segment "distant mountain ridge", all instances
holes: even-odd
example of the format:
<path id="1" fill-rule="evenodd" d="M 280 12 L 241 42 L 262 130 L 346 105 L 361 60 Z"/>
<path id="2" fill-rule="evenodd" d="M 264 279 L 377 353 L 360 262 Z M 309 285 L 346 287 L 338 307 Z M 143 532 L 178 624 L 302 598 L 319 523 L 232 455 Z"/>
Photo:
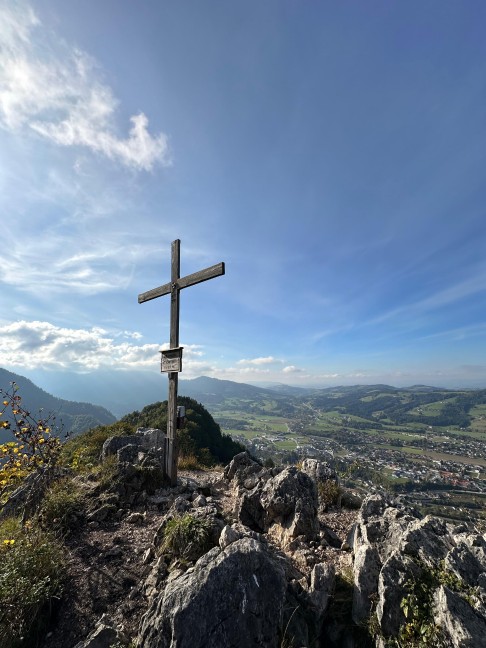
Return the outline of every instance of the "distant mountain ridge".
<path id="1" fill-rule="evenodd" d="M 12 381 L 18 385 L 23 404 L 35 417 L 40 409 L 44 410 L 44 415 L 51 412 L 55 413 L 57 422 L 63 424 L 63 433 L 78 434 L 98 425 L 110 424 L 116 421 L 115 416 L 104 407 L 85 402 L 70 401 L 55 397 L 37 386 L 28 378 L 0 368 L 0 388 L 6 391 L 10 388 Z M 0 442 L 10 440 L 11 433 L 3 429 L 0 433 Z"/>
<path id="2" fill-rule="evenodd" d="M 203 395 L 209 398 L 213 397 L 219 400 L 221 397 L 226 398 L 255 398 L 263 395 L 274 396 L 273 390 L 255 386 L 245 383 L 240 383 L 228 380 L 222 380 L 209 377 L 203 376 L 190 380 L 180 380 L 179 385 L 179 392 L 184 395 L 194 398 L 198 395 Z"/>
<path id="3" fill-rule="evenodd" d="M 470 400 L 478 390 L 469 388 L 463 389 L 451 389 L 421 385 L 406 387 L 396 387 L 382 384 L 368 385 L 353 385 L 326 387 L 299 387 L 273 382 L 250 384 L 202 376 L 194 379 L 184 379 L 182 373 L 179 378 L 179 395 L 192 398 L 203 404 L 213 413 L 229 410 L 292 416 L 301 411 L 302 405 L 326 409 L 340 407 L 342 412 L 365 416 L 373 411 L 373 407 L 363 403 L 373 401 L 376 406 L 374 410 L 389 410 L 390 406 L 396 411 L 400 396 L 403 401 L 399 407 L 402 411 L 407 409 L 407 400 L 413 393 L 416 406 L 449 396 L 457 396 L 460 400 Z M 95 402 L 102 404 L 101 410 L 113 412 L 117 418 L 144 407 L 149 403 L 161 402 L 167 399 L 168 389 L 166 376 L 157 372 L 131 372 L 107 371 L 84 374 L 69 373 L 65 381 L 53 380 L 49 373 L 34 370 L 31 375 L 34 383 L 43 386 L 41 403 L 45 403 L 46 392 L 55 393 L 61 396 L 51 407 L 57 411 L 61 400 L 76 403 L 76 414 L 84 414 L 84 405 Z M 5 388 L 15 375 L 5 372 L 0 378 L 4 384 L 0 383 Z M 72 413 L 70 408 L 62 406 L 63 415 Z M 93 411 L 94 405 L 88 405 L 94 417 L 99 418 Z M 86 429 L 85 421 L 82 429 Z"/>

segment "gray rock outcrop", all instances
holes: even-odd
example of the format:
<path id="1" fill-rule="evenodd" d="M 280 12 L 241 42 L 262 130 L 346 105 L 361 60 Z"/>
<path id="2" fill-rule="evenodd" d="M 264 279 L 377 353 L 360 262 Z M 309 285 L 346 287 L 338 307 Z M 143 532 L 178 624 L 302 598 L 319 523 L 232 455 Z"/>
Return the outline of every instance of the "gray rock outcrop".
<path id="1" fill-rule="evenodd" d="M 309 541 L 315 539 L 319 531 L 319 524 L 317 514 L 318 504 L 316 483 L 309 475 L 292 466 L 281 470 L 268 471 L 255 461 L 245 452 L 237 455 L 225 470 L 225 478 L 232 482 L 235 495 L 235 513 L 238 520 L 243 524 L 260 533 L 269 532 L 284 545 L 292 539 L 301 535 Z"/>
<path id="2" fill-rule="evenodd" d="M 115 645 L 120 646 L 128 646 L 129 642 L 125 635 L 120 629 L 116 627 L 105 613 L 98 622 L 93 630 L 86 639 L 76 644 L 75 648 L 110 648 Z"/>
<path id="3" fill-rule="evenodd" d="M 157 450 L 159 453 L 164 452 L 165 444 L 165 434 L 162 430 L 153 428 L 139 428 L 135 434 L 123 436 L 117 436 L 109 437 L 103 444 L 101 452 L 101 460 L 103 461 L 108 457 L 115 454 L 125 446 L 130 445 L 136 446 L 141 449 L 148 450 Z"/>
<path id="4" fill-rule="evenodd" d="M 195 566 L 180 576 L 169 581 L 160 596 L 154 600 L 142 622 L 138 638 L 139 644 L 147 648 L 200 648 L 210 646 L 214 648 L 244 648 L 255 646 L 278 647 L 283 620 L 283 606 L 287 586 L 284 569 L 259 542 L 250 538 L 243 538 L 231 543 L 223 550 L 215 548 L 199 559 Z"/>
<path id="5" fill-rule="evenodd" d="M 479 534 L 470 534 L 461 530 L 456 531 L 442 520 L 430 516 L 420 519 L 413 511 L 395 503 L 381 495 L 372 495 L 365 500 L 359 513 L 353 540 L 354 560 L 353 621 L 361 625 L 374 613 L 382 638 L 399 637 L 403 624 L 408 623 L 410 633 L 417 632 L 417 641 L 421 632 L 428 632 L 432 643 L 460 648 L 476 648 L 482 644 L 486 633 L 486 559 L 486 538 Z"/>
<path id="6" fill-rule="evenodd" d="M 264 522 L 265 530 L 269 531 L 276 530 L 279 534 L 283 543 L 296 537 L 303 536 L 309 541 L 315 539 L 319 530 L 319 523 L 317 515 L 317 490 L 314 482 L 308 475 L 300 471 L 295 467 L 288 467 L 276 476 L 268 480 L 261 492 L 260 500 L 264 513 Z"/>
<path id="7" fill-rule="evenodd" d="M 316 485 L 320 482 L 331 480 L 338 483 L 338 477 L 336 471 L 326 462 L 311 458 L 307 458 L 302 461 L 300 470 L 305 473 L 315 481 Z"/>

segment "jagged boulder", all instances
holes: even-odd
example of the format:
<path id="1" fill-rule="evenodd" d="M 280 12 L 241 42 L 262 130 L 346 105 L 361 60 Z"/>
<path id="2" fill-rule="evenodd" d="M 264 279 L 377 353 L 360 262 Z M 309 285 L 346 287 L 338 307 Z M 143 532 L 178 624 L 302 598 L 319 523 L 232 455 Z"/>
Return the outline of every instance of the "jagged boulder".
<path id="1" fill-rule="evenodd" d="M 198 560 L 194 566 L 185 572 L 175 569 L 170 573 L 162 591 L 165 567 L 159 559 L 148 577 L 144 588 L 149 598 L 149 607 L 140 624 L 137 644 L 146 648 L 245 648 L 252 646 L 275 648 L 285 645 L 312 646 L 320 635 L 335 583 L 335 569 L 332 563 L 317 563 L 307 576 L 303 575 L 284 554 L 274 553 L 266 543 L 257 539 L 256 534 L 239 524 L 224 527 L 219 540 L 220 547 L 212 549 Z"/>
<path id="2" fill-rule="evenodd" d="M 215 548 L 199 559 L 195 566 L 177 577 L 169 580 L 163 592 L 153 600 L 141 623 L 137 643 L 147 648 L 202 648 L 208 646 L 212 648 L 245 648 L 252 646 L 278 647 L 283 621 L 283 610 L 287 586 L 284 569 L 259 542 L 250 538 L 243 538 L 231 543 L 223 550 Z"/>
<path id="3" fill-rule="evenodd" d="M 237 455 L 225 469 L 225 478 L 234 482 L 235 500 L 235 515 L 242 524 L 259 533 L 269 532 L 284 544 L 301 535 L 308 540 L 315 539 L 320 529 L 317 515 L 318 503 L 316 483 L 310 476 L 294 467 L 273 471 L 265 470 L 245 452 Z"/>
<path id="4" fill-rule="evenodd" d="M 257 486 L 250 491 L 241 490 L 239 496 L 235 501 L 235 513 L 237 518 L 242 524 L 259 533 L 265 532 L 265 511 L 261 502 L 261 496 L 262 488 Z"/>
<path id="5" fill-rule="evenodd" d="M 471 534 L 462 528 L 454 530 L 442 520 L 430 516 L 420 519 L 415 512 L 381 495 L 372 495 L 365 500 L 359 514 L 352 544 L 354 551 L 354 578 L 353 621 L 362 625 L 373 612 L 383 638 L 398 637 L 406 622 L 408 634 L 430 633 L 431 641 L 439 641 L 457 648 L 471 648 L 482 645 L 486 628 L 486 591 L 482 589 L 486 581 L 486 538 L 478 534 Z M 404 613 L 404 608 L 408 609 L 408 618 Z"/>
<path id="6" fill-rule="evenodd" d="M 479 613 L 475 610 L 458 594 L 453 592 L 444 586 L 440 586 L 435 593 L 435 606 L 436 622 L 439 627 L 443 628 L 445 632 L 448 636 L 454 648 L 477 648 L 484 645 L 486 637 L 486 622 L 484 616 Z"/>
<path id="7" fill-rule="evenodd" d="M 331 480 L 338 483 L 338 477 L 336 471 L 326 462 L 311 458 L 307 458 L 302 461 L 300 470 L 310 476 L 317 485 L 320 482 Z"/>
<path id="8" fill-rule="evenodd" d="M 117 454 L 119 450 L 129 445 L 142 447 L 142 438 L 135 435 L 129 435 L 127 436 L 113 436 L 106 439 L 102 447 L 100 460 L 105 461 L 110 456 Z"/>
<path id="9" fill-rule="evenodd" d="M 378 552 L 375 547 L 362 545 L 355 551 L 354 558 L 354 583 L 352 617 L 355 623 L 358 625 L 370 617 L 372 607 L 373 595 L 377 592 L 381 563 Z"/>
<path id="10" fill-rule="evenodd" d="M 162 430 L 153 428 L 139 428 L 135 434 L 123 436 L 115 436 L 107 438 L 102 446 L 101 455 L 102 462 L 108 457 L 112 455 L 117 454 L 119 450 L 128 445 L 133 445 L 146 450 L 156 450 L 160 453 L 164 453 L 165 443 L 165 434 Z"/>
<path id="11" fill-rule="evenodd" d="M 317 509 L 318 505 L 316 485 L 308 475 L 300 471 L 295 467 L 290 467 L 285 469 L 266 483 L 262 490 L 260 501 L 264 510 L 265 530 L 277 525 L 281 530 L 281 535 L 284 542 L 299 536 L 303 536 L 308 540 L 316 539 L 319 529 L 319 524 L 317 516 Z"/>
<path id="12" fill-rule="evenodd" d="M 399 633 L 400 627 L 406 620 L 400 604 L 410 591 L 410 582 L 417 582 L 423 575 L 423 571 L 412 559 L 397 552 L 392 554 L 386 561 L 379 574 L 378 591 L 378 601 L 376 607 L 377 619 L 382 631 L 385 636 L 395 636 Z"/>
<path id="13" fill-rule="evenodd" d="M 310 601 L 317 613 L 319 620 L 322 620 L 324 614 L 327 609 L 334 587 L 335 577 L 335 567 L 333 563 L 317 563 L 314 567 L 311 573 L 309 588 L 309 597 Z"/>
<path id="14" fill-rule="evenodd" d="M 86 639 L 76 644 L 74 648 L 112 648 L 112 646 L 128 646 L 129 641 L 125 635 L 120 629 L 116 627 L 110 618 L 105 613 L 99 620 L 93 630 Z"/>
<path id="15" fill-rule="evenodd" d="M 147 449 L 141 442 L 137 442 L 137 434 L 126 437 L 112 437 L 104 443 L 102 454 L 105 458 L 116 455 L 116 472 L 113 482 L 109 488 L 119 496 L 121 504 L 129 507 L 135 504 L 141 504 L 145 502 L 148 495 L 154 495 L 156 491 L 166 484 L 166 477 L 164 469 L 164 453 L 156 449 Z M 125 443 L 126 440 L 135 440 L 135 443 Z"/>
<path id="16" fill-rule="evenodd" d="M 265 480 L 270 476 L 270 472 L 260 464 L 251 458 L 248 452 L 244 451 L 234 456 L 230 463 L 226 467 L 223 474 L 225 479 L 234 482 L 235 486 L 243 487 L 249 490 L 253 489 L 261 480 Z"/>

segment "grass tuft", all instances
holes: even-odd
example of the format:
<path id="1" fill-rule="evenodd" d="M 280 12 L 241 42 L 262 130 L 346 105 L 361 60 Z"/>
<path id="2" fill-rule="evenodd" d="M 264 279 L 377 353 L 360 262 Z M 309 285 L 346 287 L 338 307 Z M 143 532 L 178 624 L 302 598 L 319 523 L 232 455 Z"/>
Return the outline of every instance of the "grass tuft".
<path id="1" fill-rule="evenodd" d="M 72 478 L 64 478 L 58 480 L 52 484 L 45 494 L 40 509 L 40 519 L 43 527 L 60 533 L 65 536 L 78 526 L 85 512 L 85 498 L 79 487 Z"/>
<path id="2" fill-rule="evenodd" d="M 160 548 L 161 554 L 168 553 L 173 557 L 188 560 L 196 560 L 211 548 L 211 537 L 212 525 L 210 521 L 206 519 L 200 519 L 188 514 L 181 516 L 175 517 L 167 522 L 164 530 L 162 542 Z"/>
<path id="3" fill-rule="evenodd" d="M 203 470 L 207 468 L 201 464 L 197 456 L 193 454 L 185 454 L 178 457 L 178 468 L 182 470 Z"/>

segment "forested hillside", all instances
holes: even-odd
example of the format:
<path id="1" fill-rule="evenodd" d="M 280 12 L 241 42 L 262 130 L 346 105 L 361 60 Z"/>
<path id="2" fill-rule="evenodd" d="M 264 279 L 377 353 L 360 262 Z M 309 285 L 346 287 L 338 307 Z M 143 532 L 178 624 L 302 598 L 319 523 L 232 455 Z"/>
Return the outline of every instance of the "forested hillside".
<path id="1" fill-rule="evenodd" d="M 186 407 L 186 421 L 184 429 L 177 431 L 180 452 L 187 455 L 193 454 L 204 463 L 225 463 L 231 460 L 234 455 L 244 450 L 242 445 L 232 440 L 230 436 L 221 433 L 221 429 L 203 405 L 188 397 L 178 397 L 178 404 Z M 150 427 L 165 430 L 167 426 L 167 401 L 152 404 L 145 407 L 140 412 L 136 411 L 124 417 L 120 420 L 136 427 Z"/>
<path id="2" fill-rule="evenodd" d="M 7 392 L 13 382 L 17 384 L 24 404 L 33 413 L 38 413 L 40 409 L 46 414 L 51 412 L 55 414 L 57 423 L 62 426 L 64 434 L 76 435 L 98 425 L 104 425 L 112 423 L 116 420 L 112 413 L 103 407 L 84 402 L 77 402 L 60 399 L 50 394 L 38 387 L 30 380 L 24 377 L 0 368 L 0 388 Z M 0 430 L 0 442 L 10 441 L 10 433 L 6 430 Z"/>

